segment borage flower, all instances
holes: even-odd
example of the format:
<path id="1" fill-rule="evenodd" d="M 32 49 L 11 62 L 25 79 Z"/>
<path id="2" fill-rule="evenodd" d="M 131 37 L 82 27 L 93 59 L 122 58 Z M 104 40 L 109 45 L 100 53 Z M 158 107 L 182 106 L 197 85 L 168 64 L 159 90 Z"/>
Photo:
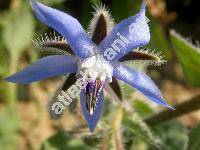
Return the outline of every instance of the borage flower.
<path id="1" fill-rule="evenodd" d="M 70 74 L 63 87 L 64 91 L 77 80 L 74 79 L 79 76 L 80 72 L 82 72 L 91 79 L 90 81 L 80 94 L 81 105 L 83 113 L 91 132 L 94 130 L 101 114 L 103 103 L 103 88 L 107 85 L 111 87 L 120 100 L 122 100 L 122 96 L 117 79 L 121 80 L 129 84 L 141 92 L 151 100 L 162 106 L 173 109 L 167 104 L 158 88 L 150 78 L 145 74 L 127 66 L 121 63 L 122 62 L 130 60 L 142 60 L 159 61 L 160 57 L 144 51 L 136 50 L 138 47 L 142 47 L 148 44 L 150 39 L 149 27 L 147 23 L 148 21 L 145 15 L 145 2 L 143 2 L 139 13 L 124 20 L 118 24 L 112 29 L 113 23 L 110 14 L 104 7 L 96 8 L 96 12 L 90 26 L 90 32 L 91 38 L 90 38 L 76 19 L 65 13 L 55 9 L 51 8 L 33 0 L 31 0 L 31 5 L 38 19 L 45 24 L 51 27 L 61 34 L 66 40 L 52 40 L 47 37 L 46 40 L 39 41 L 35 41 L 35 47 L 46 51 L 50 50 L 54 51 L 57 55 L 48 56 L 42 58 L 16 74 L 9 76 L 6 81 L 24 84 L 27 84 L 47 78 L 57 76 L 64 75 L 70 73 Z"/>

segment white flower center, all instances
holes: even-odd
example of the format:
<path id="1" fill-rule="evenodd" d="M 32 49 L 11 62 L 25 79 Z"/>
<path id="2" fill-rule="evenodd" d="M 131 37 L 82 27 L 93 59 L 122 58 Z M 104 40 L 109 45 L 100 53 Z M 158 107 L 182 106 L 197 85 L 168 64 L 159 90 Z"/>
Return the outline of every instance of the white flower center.
<path id="1" fill-rule="evenodd" d="M 102 81 L 106 81 L 105 80 L 109 83 L 112 82 L 113 67 L 109 64 L 109 62 L 104 59 L 103 56 L 99 55 L 94 55 L 96 56 L 93 56 L 84 60 L 79 61 L 78 68 L 79 66 L 79 71 L 82 70 L 88 75 L 90 76 L 92 80 L 96 80 L 94 79 L 98 78 Z"/>

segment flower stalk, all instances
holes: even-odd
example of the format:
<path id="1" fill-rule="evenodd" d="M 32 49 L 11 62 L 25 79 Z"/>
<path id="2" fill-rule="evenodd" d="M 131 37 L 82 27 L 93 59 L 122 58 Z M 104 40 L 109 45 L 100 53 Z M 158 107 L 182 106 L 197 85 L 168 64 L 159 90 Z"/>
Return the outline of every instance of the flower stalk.
<path id="1" fill-rule="evenodd" d="M 120 129 L 122 120 L 123 118 L 124 111 L 122 107 L 118 107 L 113 113 L 111 116 L 113 117 L 110 119 L 110 123 L 107 131 L 104 137 L 104 139 L 101 145 L 100 146 L 100 150 L 105 150 L 109 148 L 107 148 L 108 144 L 108 143 L 112 137 L 113 135 L 114 137 L 114 139 L 116 147 L 117 150 L 121 150 L 123 149 L 123 145 L 122 142 Z"/>
<path id="2" fill-rule="evenodd" d="M 176 109 L 175 111 L 165 110 L 162 111 L 145 119 L 145 122 L 150 126 L 154 126 L 158 125 L 162 123 L 170 120 L 181 116 L 192 112 L 197 110 L 200 109 L 200 95 L 196 95 L 198 96 L 193 97 L 190 99 L 175 106 L 173 107 Z"/>

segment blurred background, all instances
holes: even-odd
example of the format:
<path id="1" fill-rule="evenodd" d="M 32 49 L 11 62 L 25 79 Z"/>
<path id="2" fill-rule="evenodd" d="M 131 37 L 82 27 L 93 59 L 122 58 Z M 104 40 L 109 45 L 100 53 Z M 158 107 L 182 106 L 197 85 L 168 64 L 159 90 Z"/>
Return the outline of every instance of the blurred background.
<path id="1" fill-rule="evenodd" d="M 115 149 L 119 150 L 123 149 L 132 150 L 162 149 L 173 150 L 200 150 L 200 127 L 199 123 L 200 119 L 200 79 L 200 20 L 198 0 L 151 0 L 147 1 L 147 16 L 150 20 L 149 24 L 151 32 L 151 39 L 150 43 L 146 48 L 161 52 L 167 63 L 160 66 L 142 66 L 142 70 L 146 72 L 154 80 L 161 90 L 168 103 L 175 107 L 176 111 L 170 111 L 153 104 L 141 94 L 125 84 L 120 83 L 122 88 L 123 98 L 129 104 L 127 110 L 113 103 L 114 98 L 110 97 L 105 98 L 103 114 L 97 128 L 94 133 L 90 133 L 82 116 L 79 100 L 74 100 L 71 104 L 60 117 L 54 118 L 49 115 L 48 108 L 49 98 L 54 92 L 59 84 L 61 78 L 52 78 L 29 85 L 22 85 L 9 83 L 4 81 L 5 77 L 20 70 L 32 62 L 36 61 L 39 57 L 38 53 L 32 48 L 32 41 L 41 35 L 54 31 L 36 19 L 32 11 L 28 0 L 0 0 L 0 150 L 13 150 L 17 149 L 24 150 L 40 149 L 44 150 L 89 149 Z M 50 6 L 67 12 L 78 19 L 87 31 L 94 10 L 92 6 L 99 4 L 99 0 L 39 0 Z M 140 7 L 142 0 L 102 0 L 101 2 L 109 8 L 116 24 L 117 23 L 128 17 L 137 13 Z"/>

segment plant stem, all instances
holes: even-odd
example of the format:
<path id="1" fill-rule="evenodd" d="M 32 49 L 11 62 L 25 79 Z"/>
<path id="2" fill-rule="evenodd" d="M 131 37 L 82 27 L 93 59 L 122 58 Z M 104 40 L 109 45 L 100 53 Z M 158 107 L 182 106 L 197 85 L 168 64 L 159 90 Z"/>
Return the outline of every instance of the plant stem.
<path id="1" fill-rule="evenodd" d="M 121 136 L 120 129 L 119 128 L 115 130 L 115 140 L 116 146 L 116 150 L 123 150 L 123 148 Z"/>
<path id="2" fill-rule="evenodd" d="M 123 150 L 123 146 L 122 142 L 121 135 L 120 131 L 121 123 L 124 113 L 124 111 L 122 107 L 119 107 L 113 112 L 112 117 L 110 120 L 110 122 L 109 127 L 104 137 L 104 139 L 102 143 L 100 145 L 99 150 L 105 150 L 109 149 L 107 148 L 109 144 L 109 142 L 113 135 L 114 135 L 114 139 L 116 147 L 117 150 Z"/>
<path id="3" fill-rule="evenodd" d="M 123 150 L 123 147 L 122 142 L 120 129 L 121 125 L 121 123 L 123 116 L 123 109 L 120 107 L 119 107 L 115 115 L 117 115 L 113 118 L 115 118 L 113 122 L 114 124 L 114 135 L 116 147 L 117 150 Z"/>
<path id="4" fill-rule="evenodd" d="M 6 84 L 7 88 L 6 93 L 6 97 L 8 106 L 12 108 L 15 106 L 15 103 L 17 95 L 16 91 L 17 87 L 16 84 L 7 82 Z M 13 57 L 12 54 L 10 60 L 9 73 L 11 74 L 16 72 L 17 71 L 18 63 L 18 58 L 17 56 Z"/>
<path id="5" fill-rule="evenodd" d="M 168 109 L 160 112 L 145 119 L 144 121 L 150 126 L 155 126 L 166 121 L 170 120 L 183 115 L 199 109 L 200 109 L 200 95 L 198 95 L 182 103 L 178 104 L 175 107 L 174 105 L 175 110 L 173 111 Z"/>

